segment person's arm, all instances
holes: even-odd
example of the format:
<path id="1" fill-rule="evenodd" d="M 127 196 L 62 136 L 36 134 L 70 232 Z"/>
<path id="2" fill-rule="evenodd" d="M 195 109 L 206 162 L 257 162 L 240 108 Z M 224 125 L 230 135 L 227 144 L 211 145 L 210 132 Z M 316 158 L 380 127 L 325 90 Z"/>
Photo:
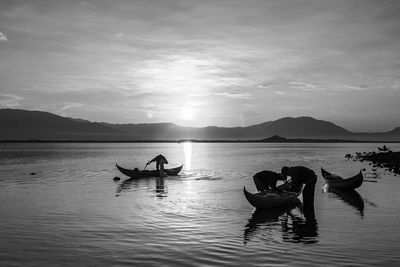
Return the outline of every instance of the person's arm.
<path id="1" fill-rule="evenodd" d="M 151 163 L 155 161 L 157 159 L 155 158 L 153 159 L 148 161 L 146 164 L 145 168 Z"/>

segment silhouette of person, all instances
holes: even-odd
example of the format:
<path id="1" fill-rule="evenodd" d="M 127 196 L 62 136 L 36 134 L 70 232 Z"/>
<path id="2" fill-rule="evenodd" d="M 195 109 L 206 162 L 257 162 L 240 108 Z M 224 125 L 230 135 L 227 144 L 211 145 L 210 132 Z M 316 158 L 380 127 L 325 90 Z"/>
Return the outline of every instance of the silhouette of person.
<path id="1" fill-rule="evenodd" d="M 262 191 L 269 190 L 278 191 L 276 187 L 277 181 L 279 180 L 286 181 L 286 177 L 283 177 L 278 173 L 271 171 L 264 170 L 257 173 L 253 176 L 253 179 L 255 184 L 258 191 Z"/>
<path id="2" fill-rule="evenodd" d="M 317 177 L 314 171 L 308 168 L 303 166 L 299 166 L 291 167 L 284 166 L 281 171 L 282 176 L 286 178 L 289 176 L 292 178 L 292 186 L 291 191 L 298 191 L 303 183 L 305 186 L 303 192 L 303 197 L 304 213 L 308 215 L 312 218 L 314 217 L 314 200 L 315 188 Z"/>
<path id="3" fill-rule="evenodd" d="M 156 162 L 156 168 L 159 173 L 160 176 L 164 176 L 164 164 L 168 164 L 168 162 L 166 158 L 162 155 L 160 154 L 154 158 L 146 163 L 146 166 L 153 162 Z"/>

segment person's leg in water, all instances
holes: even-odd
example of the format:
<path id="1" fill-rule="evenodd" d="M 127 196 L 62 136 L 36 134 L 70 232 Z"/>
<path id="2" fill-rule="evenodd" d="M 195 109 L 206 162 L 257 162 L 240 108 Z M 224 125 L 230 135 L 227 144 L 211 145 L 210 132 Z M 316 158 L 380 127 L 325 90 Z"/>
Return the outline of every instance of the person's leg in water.
<path id="1" fill-rule="evenodd" d="M 314 172 L 313 174 L 309 176 L 304 180 L 306 180 L 305 185 L 303 192 L 303 211 L 307 221 L 311 222 L 315 221 L 314 205 L 315 185 L 316 187 L 317 177 Z"/>

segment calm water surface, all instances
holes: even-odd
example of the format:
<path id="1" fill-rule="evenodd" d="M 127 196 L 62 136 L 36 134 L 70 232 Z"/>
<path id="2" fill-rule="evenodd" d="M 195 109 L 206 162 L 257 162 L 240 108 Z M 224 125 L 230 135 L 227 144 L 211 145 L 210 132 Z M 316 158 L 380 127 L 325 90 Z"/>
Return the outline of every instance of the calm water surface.
<path id="1" fill-rule="evenodd" d="M 375 150 L 380 144 L 248 144 L 244 143 L 222 144 L 157 144 L 0 144 L 0 266 L 41 266 L 45 265 L 82 266 L 233 266 L 398 266 L 400 262 L 400 177 L 378 169 L 375 179 L 371 166 L 365 163 L 346 161 L 344 155 L 351 153 Z M 251 176 L 262 169 L 277 171 L 284 165 L 303 165 L 314 169 L 318 175 L 315 200 L 316 224 L 307 224 L 299 206 L 265 212 L 253 209 L 243 196 L 244 185 L 250 191 L 256 191 Z M 128 181 L 115 167 L 115 162 L 127 168 L 138 167 L 142 169 L 146 161 L 159 153 L 164 154 L 169 160 L 168 168 L 185 164 L 179 177 L 151 178 Z M 356 192 L 349 194 L 327 192 L 323 187 L 324 183 L 319 171 L 321 167 L 346 177 L 353 176 L 362 168 L 366 168 L 365 175 L 379 182 L 375 183 L 365 182 Z M 391 144 L 393 150 L 400 150 L 400 144 Z M 115 176 L 121 177 L 120 181 L 112 181 Z"/>

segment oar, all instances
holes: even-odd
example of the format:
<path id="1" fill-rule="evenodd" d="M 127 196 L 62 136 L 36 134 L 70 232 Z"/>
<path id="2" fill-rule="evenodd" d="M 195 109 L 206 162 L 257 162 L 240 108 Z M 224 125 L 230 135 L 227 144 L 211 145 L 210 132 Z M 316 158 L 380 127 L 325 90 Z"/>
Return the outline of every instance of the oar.
<path id="1" fill-rule="evenodd" d="M 363 181 L 368 182 L 372 182 L 377 183 L 377 181 L 375 180 L 368 180 L 364 179 Z"/>

